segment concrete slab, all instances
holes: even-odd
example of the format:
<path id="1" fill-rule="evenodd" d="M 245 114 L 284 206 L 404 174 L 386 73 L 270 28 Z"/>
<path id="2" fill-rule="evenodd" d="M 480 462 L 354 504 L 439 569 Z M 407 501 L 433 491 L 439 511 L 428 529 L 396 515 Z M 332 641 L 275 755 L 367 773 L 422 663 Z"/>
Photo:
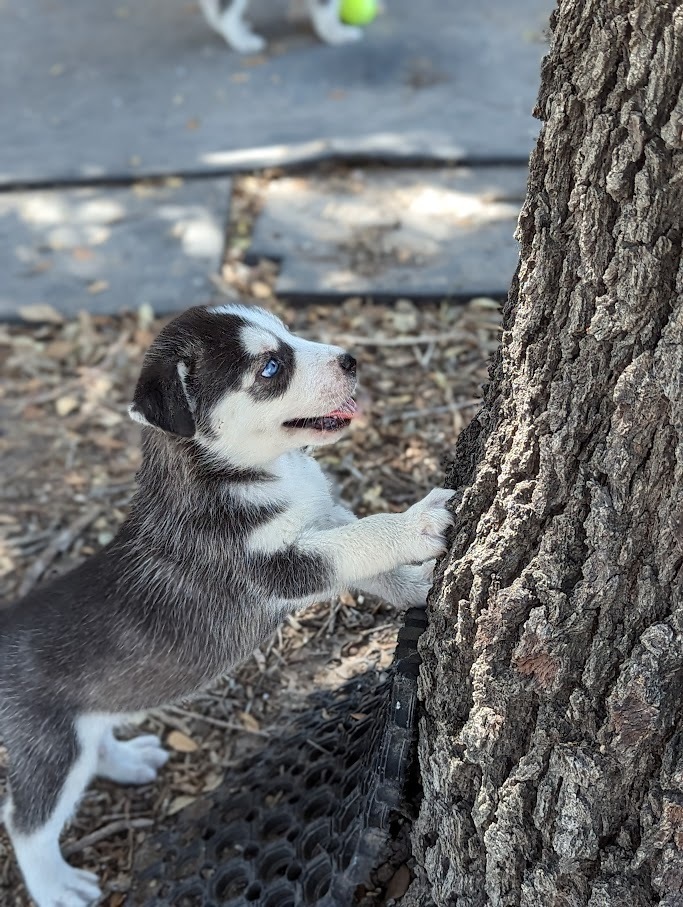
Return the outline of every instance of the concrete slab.
<path id="1" fill-rule="evenodd" d="M 454 4 L 438 0 L 388 0 L 385 11 L 367 30 L 362 42 L 339 47 L 324 46 L 314 37 L 305 18 L 288 19 L 286 1 L 258 0 L 250 17 L 271 42 L 266 55 L 248 60 L 229 50 L 218 35 L 210 31 L 193 0 L 1 0 L 0 5 L 0 80 L 3 102 L 0 106 L 0 185 L 178 173 L 226 171 L 342 155 L 443 160 L 527 158 L 539 125 L 530 116 L 537 92 L 540 59 L 545 50 L 542 34 L 555 0 L 488 0 Z"/>
<path id="2" fill-rule="evenodd" d="M 230 181 L 225 178 L 187 182 L 172 180 L 165 185 L 137 185 L 130 188 L 83 188 L 54 191 L 36 191 L 0 194 L 0 319 L 15 319 L 26 306 L 49 305 L 67 316 L 84 309 L 93 313 L 112 313 L 149 303 L 157 313 L 173 312 L 206 299 L 211 287 L 208 275 L 219 267 L 224 241 L 224 219 L 228 205 Z"/>
<path id="3" fill-rule="evenodd" d="M 527 168 L 519 167 L 458 168 L 445 170 L 359 170 L 332 177 L 286 177 L 269 183 L 262 212 L 258 217 L 249 253 L 252 258 L 265 257 L 281 262 L 276 290 L 283 295 L 307 297 L 365 294 L 419 297 L 506 294 L 517 263 L 518 247 L 513 235 L 525 191 Z"/>

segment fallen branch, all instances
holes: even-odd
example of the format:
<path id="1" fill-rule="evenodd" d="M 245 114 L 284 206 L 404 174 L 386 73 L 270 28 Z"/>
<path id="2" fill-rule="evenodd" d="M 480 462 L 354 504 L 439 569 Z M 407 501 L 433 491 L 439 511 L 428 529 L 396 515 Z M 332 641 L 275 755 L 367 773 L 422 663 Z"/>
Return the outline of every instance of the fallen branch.
<path id="1" fill-rule="evenodd" d="M 171 706 L 163 710 L 160 715 L 162 721 L 165 713 L 171 712 L 187 718 L 190 718 L 205 722 L 210 725 L 223 729 L 238 731 L 266 738 L 270 736 L 267 732 L 259 730 L 251 729 L 240 723 L 217 718 L 198 712 L 175 706 Z"/>
<path id="2" fill-rule="evenodd" d="M 139 818 L 137 819 L 122 819 L 112 822 L 69 844 L 67 844 L 62 848 L 62 852 L 65 857 L 68 857 L 119 833 L 135 830 L 145 829 L 154 825 L 155 821 L 150 818 Z"/>
<path id="3" fill-rule="evenodd" d="M 473 398 L 468 400 L 455 402 L 451 404 L 422 409 L 398 410 L 384 414 L 381 418 L 383 424 L 415 418 L 423 418 L 436 415 L 440 415 L 458 411 L 482 404 L 481 398 Z"/>

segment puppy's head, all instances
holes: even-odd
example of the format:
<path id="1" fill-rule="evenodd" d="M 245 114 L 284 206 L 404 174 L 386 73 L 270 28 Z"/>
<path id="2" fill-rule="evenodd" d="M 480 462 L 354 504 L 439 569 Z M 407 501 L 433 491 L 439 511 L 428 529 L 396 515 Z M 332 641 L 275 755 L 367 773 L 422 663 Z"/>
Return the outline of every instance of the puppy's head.
<path id="1" fill-rule="evenodd" d="M 190 438 L 211 455 L 241 469 L 266 465 L 286 450 L 329 443 L 350 423 L 356 408 L 352 396 L 356 383 L 356 361 L 341 348 L 308 341 L 291 334 L 278 318 L 262 309 L 235 305 L 192 308 L 165 326 L 148 351 L 129 411 L 132 418 L 154 428 L 184 438 Z"/>

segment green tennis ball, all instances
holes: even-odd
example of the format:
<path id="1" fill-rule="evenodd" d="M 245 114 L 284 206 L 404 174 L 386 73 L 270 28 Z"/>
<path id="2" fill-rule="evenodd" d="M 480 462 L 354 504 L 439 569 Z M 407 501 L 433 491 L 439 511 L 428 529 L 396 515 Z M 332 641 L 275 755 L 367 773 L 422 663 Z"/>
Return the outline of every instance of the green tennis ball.
<path id="1" fill-rule="evenodd" d="M 356 25 L 361 26 L 369 24 L 376 16 L 378 12 L 378 5 L 377 0 L 342 0 L 340 11 L 340 17 L 343 22 L 350 25 Z"/>

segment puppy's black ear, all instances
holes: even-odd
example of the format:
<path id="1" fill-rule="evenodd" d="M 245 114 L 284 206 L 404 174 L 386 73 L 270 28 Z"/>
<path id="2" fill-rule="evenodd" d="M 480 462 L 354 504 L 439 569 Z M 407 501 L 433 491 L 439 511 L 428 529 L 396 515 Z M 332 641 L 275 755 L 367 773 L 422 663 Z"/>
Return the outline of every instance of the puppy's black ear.
<path id="1" fill-rule="evenodd" d="M 192 437 L 195 432 L 195 423 L 184 384 L 184 379 L 188 371 L 186 364 L 163 358 L 145 362 L 135 390 L 133 402 L 129 408 L 129 414 L 134 420 L 183 437 Z"/>

